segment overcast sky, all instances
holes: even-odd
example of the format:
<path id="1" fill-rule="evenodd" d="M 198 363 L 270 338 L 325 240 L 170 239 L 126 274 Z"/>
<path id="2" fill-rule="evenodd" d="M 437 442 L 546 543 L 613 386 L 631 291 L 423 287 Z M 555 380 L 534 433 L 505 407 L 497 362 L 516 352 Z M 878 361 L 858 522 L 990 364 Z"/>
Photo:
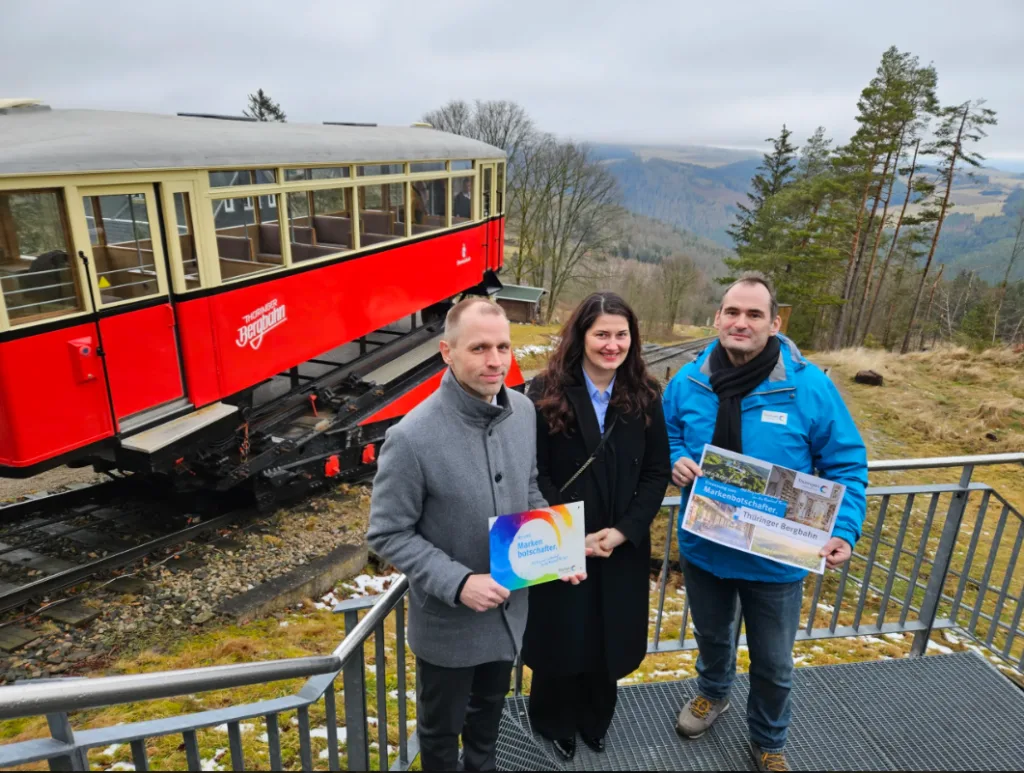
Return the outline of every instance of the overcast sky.
<path id="1" fill-rule="evenodd" d="M 83 107 L 164 112 L 240 112 L 249 93 L 261 87 L 281 103 L 291 121 L 347 120 L 407 124 L 449 98 L 508 98 L 523 104 L 542 129 L 579 139 L 757 148 L 786 121 L 800 142 L 820 123 L 840 141 L 853 132 L 856 97 L 873 75 L 883 50 L 893 44 L 937 65 L 940 99 L 947 104 L 984 96 L 1000 120 L 978 149 L 995 163 L 1001 158 L 1024 163 L 1024 0 L 951 0 L 905 1 L 759 0 L 626 2 L 539 0 L 416 0 L 412 3 L 383 0 L 188 0 L 127 2 L 115 0 L 0 0 L 0 97 L 36 97 L 55 107 Z"/>

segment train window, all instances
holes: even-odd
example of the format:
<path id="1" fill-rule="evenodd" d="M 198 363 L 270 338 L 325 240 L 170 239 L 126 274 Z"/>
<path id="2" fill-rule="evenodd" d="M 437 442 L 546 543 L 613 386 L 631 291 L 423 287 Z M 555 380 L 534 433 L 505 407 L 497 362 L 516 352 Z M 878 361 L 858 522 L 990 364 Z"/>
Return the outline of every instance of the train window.
<path id="1" fill-rule="evenodd" d="M 84 310 L 77 280 L 78 262 L 69 258 L 73 253 L 70 246 L 63 198 L 60 191 L 0 192 L 0 285 L 10 324 L 17 325 Z"/>
<path id="2" fill-rule="evenodd" d="M 438 179 L 436 180 L 418 180 L 411 183 L 412 234 L 415 235 L 441 229 L 447 227 L 447 221 L 448 179 Z"/>
<path id="3" fill-rule="evenodd" d="M 460 171 L 471 170 L 473 167 L 473 162 L 469 160 L 455 160 L 450 162 L 450 167 L 451 171 Z"/>
<path id="4" fill-rule="evenodd" d="M 292 258 L 293 263 L 307 261 L 352 249 L 353 243 L 351 204 L 352 189 L 340 189 L 288 193 L 289 228 Z"/>
<path id="5" fill-rule="evenodd" d="M 495 205 L 495 214 L 504 214 L 505 176 L 505 163 L 498 163 L 496 169 L 496 179 L 495 194 L 496 198 Z"/>
<path id="6" fill-rule="evenodd" d="M 221 277 L 226 281 L 274 269 L 283 265 L 279 225 L 276 205 L 272 209 L 265 204 L 275 196 L 263 196 L 253 199 L 253 208 L 246 209 L 244 198 L 229 200 L 214 200 L 212 204 Z M 228 201 L 233 202 L 231 207 L 225 206 Z"/>
<path id="7" fill-rule="evenodd" d="M 350 177 L 350 168 L 346 166 L 344 167 L 306 168 L 294 169 L 285 169 L 285 181 L 289 182 L 309 180 L 336 179 L 346 179 Z"/>
<path id="8" fill-rule="evenodd" d="M 417 173 L 437 171 L 445 171 L 445 161 L 436 161 L 434 162 L 430 162 L 410 163 L 410 173 Z"/>
<path id="9" fill-rule="evenodd" d="M 209 173 L 209 183 L 211 188 L 242 186 L 258 184 L 274 184 L 276 180 L 276 171 L 272 169 L 260 169 L 256 170 L 239 170 L 213 171 Z"/>
<path id="10" fill-rule="evenodd" d="M 159 292 L 154 250 L 145 194 L 113 194 L 109 195 L 84 196 L 83 201 L 92 249 L 95 277 L 99 289 L 100 301 L 105 304 L 148 297 Z"/>
<path id="11" fill-rule="evenodd" d="M 404 174 L 404 164 L 378 164 L 376 165 L 362 165 L 357 167 L 357 176 L 368 176 L 398 174 Z"/>
<path id="12" fill-rule="evenodd" d="M 404 184 L 385 184 L 379 185 L 363 186 L 359 188 L 359 230 L 361 247 L 366 247 L 400 238 L 405 236 L 404 199 Z"/>
<path id="13" fill-rule="evenodd" d="M 194 289 L 200 287 L 200 272 L 196 249 L 194 224 L 192 220 L 192 214 L 190 198 L 188 192 L 178 192 L 173 194 L 175 210 L 175 220 L 182 261 L 184 270 L 185 289 Z"/>
<path id="14" fill-rule="evenodd" d="M 463 178 L 452 178 L 452 185 L 453 198 L 452 209 L 452 223 L 455 224 L 464 222 L 472 219 L 473 177 L 465 177 Z"/>

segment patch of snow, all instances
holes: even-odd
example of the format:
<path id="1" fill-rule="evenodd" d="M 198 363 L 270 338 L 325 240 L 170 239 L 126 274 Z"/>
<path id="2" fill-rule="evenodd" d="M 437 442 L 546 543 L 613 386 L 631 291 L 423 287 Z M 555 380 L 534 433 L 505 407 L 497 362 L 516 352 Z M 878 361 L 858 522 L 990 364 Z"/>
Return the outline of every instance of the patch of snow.
<path id="1" fill-rule="evenodd" d="M 385 591 L 385 586 L 389 586 L 401 576 L 397 573 L 393 573 L 389 575 L 383 576 L 359 575 L 346 583 L 350 588 L 353 584 L 356 590 L 349 590 L 349 598 L 373 595 L 379 595 Z"/>
<path id="2" fill-rule="evenodd" d="M 553 351 L 555 347 L 551 345 L 546 345 L 528 344 L 513 350 L 516 358 L 518 358 L 526 356 L 547 354 Z"/>
<path id="3" fill-rule="evenodd" d="M 905 638 L 904 634 L 894 633 L 890 633 L 888 634 L 884 634 L 884 638 L 885 638 L 891 641 L 901 643 L 905 642 Z"/>
<path id="4" fill-rule="evenodd" d="M 201 760 L 201 771 L 221 771 L 225 768 L 218 764 L 224 757 L 227 753 L 227 749 L 218 748 L 212 758 Z"/>
<path id="5" fill-rule="evenodd" d="M 116 762 L 107 770 L 114 771 L 135 771 L 136 767 L 132 763 L 126 762 Z"/>
<path id="6" fill-rule="evenodd" d="M 858 637 L 863 641 L 874 644 L 885 644 L 885 642 L 881 639 L 868 635 L 869 636 Z"/>
<path id="7" fill-rule="evenodd" d="M 801 656 L 794 659 L 794 666 L 798 666 L 805 662 L 808 658 L 805 656 Z"/>
<path id="8" fill-rule="evenodd" d="M 951 654 L 954 652 L 949 648 L 934 642 L 929 641 L 927 647 L 928 650 L 934 650 L 942 654 Z"/>
<path id="9" fill-rule="evenodd" d="M 960 639 L 953 634 L 947 631 L 943 631 L 942 636 L 947 642 L 951 644 L 956 645 L 960 644 Z"/>
<path id="10" fill-rule="evenodd" d="M 415 701 L 416 697 L 415 691 L 409 690 L 406 693 L 406 697 L 408 701 Z M 397 700 L 398 696 L 398 690 L 391 690 L 388 694 L 389 698 Z"/>
<path id="11" fill-rule="evenodd" d="M 327 740 L 328 736 L 328 729 L 325 727 L 313 728 L 310 733 L 311 738 L 319 738 Z M 339 725 L 336 729 L 337 737 L 339 743 L 347 743 L 347 728 Z"/>
<path id="12" fill-rule="evenodd" d="M 823 648 L 819 646 L 815 646 L 811 648 L 811 652 L 818 654 L 821 654 L 825 652 L 824 648 Z"/>
<path id="13" fill-rule="evenodd" d="M 119 744 L 115 743 L 103 750 L 102 755 L 107 756 L 113 756 L 117 751 L 123 747 L 123 744 Z"/>
<path id="14" fill-rule="evenodd" d="M 255 725 L 250 723 L 241 723 L 239 727 L 242 733 L 252 732 L 255 728 Z M 228 724 L 222 724 L 212 728 L 214 731 L 226 734 L 228 733 Z"/>
<path id="15" fill-rule="evenodd" d="M 279 627 L 284 628 L 285 628 L 289 627 L 290 623 L 287 621 L 280 621 L 279 623 Z"/>
<path id="16" fill-rule="evenodd" d="M 829 612 L 834 612 L 834 607 L 823 603 L 818 603 L 816 608 Z"/>

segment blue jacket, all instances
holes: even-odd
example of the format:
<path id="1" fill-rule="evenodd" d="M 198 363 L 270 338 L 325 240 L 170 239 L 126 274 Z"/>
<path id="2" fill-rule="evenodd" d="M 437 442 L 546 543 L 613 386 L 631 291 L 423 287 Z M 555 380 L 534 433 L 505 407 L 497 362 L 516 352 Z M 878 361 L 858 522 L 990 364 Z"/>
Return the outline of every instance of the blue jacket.
<path id="1" fill-rule="evenodd" d="M 817 367 L 805 359 L 790 340 L 780 334 L 781 351 L 779 361 L 769 378 L 742 400 L 743 454 L 845 484 L 846 492 L 832 533 L 854 546 L 860 535 L 866 507 L 867 463 L 866 448 L 850 414 L 832 381 Z M 663 399 L 672 463 L 685 456 L 699 462 L 705 445 L 712 440 L 719 401 L 710 386 L 709 354 L 717 342 L 700 353 L 697 359 L 680 370 L 666 388 Z M 801 580 L 808 572 L 706 540 L 680 528 L 684 509 L 680 508 L 678 535 L 682 558 L 719 577 L 782 583 Z M 684 504 L 690 492 L 683 490 Z"/>

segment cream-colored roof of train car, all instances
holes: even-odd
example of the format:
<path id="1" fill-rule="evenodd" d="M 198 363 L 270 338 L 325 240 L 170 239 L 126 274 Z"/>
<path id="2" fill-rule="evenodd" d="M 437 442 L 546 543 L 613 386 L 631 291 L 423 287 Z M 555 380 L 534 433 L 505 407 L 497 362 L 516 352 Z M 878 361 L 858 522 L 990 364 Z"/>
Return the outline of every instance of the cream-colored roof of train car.
<path id="1" fill-rule="evenodd" d="M 373 127 L 240 121 L 141 113 L 69 109 L 29 108 L 0 112 L 0 175 L 14 175 L 228 167 L 337 164 L 448 159 L 504 158 L 504 151 L 483 142 L 423 127 Z"/>

